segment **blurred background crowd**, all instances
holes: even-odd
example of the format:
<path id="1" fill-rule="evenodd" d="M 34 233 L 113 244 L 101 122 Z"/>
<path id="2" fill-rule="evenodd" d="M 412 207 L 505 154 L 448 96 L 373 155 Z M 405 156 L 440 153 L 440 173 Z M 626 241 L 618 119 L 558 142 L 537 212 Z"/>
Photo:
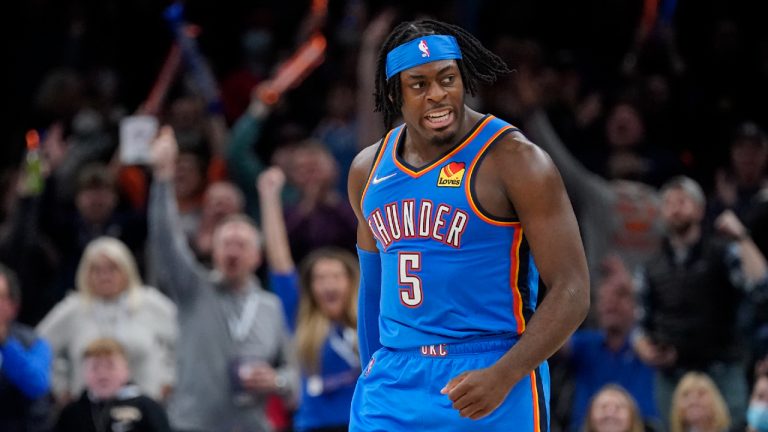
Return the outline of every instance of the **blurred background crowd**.
<path id="1" fill-rule="evenodd" d="M 768 35 L 764 23 L 768 4 L 748 0 L 422 1 L 202 1 L 37 0 L 5 4 L 0 162 L 0 430 L 7 431 L 130 430 L 221 431 L 344 431 L 355 380 L 360 371 L 355 339 L 358 270 L 355 256 L 356 220 L 346 197 L 346 173 L 355 154 L 386 133 L 372 96 L 380 43 L 398 22 L 426 16 L 463 26 L 506 61 L 515 72 L 470 98 L 468 105 L 509 121 L 550 154 L 561 173 L 579 219 L 591 271 L 593 307 L 587 322 L 552 360 L 553 382 L 550 417 L 552 431 L 768 431 L 768 135 Z M 323 57 L 295 88 L 269 94 L 275 75 L 296 50 L 321 34 L 327 44 Z"/>

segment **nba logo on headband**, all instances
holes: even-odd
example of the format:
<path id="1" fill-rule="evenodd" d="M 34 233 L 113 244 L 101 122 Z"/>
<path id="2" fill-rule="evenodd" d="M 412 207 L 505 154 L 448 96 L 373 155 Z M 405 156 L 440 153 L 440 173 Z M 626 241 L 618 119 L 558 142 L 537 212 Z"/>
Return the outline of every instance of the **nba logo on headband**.
<path id="1" fill-rule="evenodd" d="M 387 54 L 386 63 L 386 78 L 389 79 L 394 75 L 404 70 L 427 63 L 442 60 L 461 59 L 462 55 L 457 41 L 454 36 L 444 35 L 428 35 L 423 37 L 411 40 L 393 49 Z"/>
<path id="2" fill-rule="evenodd" d="M 421 57 L 430 57 L 429 48 L 425 40 L 423 38 L 419 43 L 418 45 L 418 49 L 422 52 Z"/>

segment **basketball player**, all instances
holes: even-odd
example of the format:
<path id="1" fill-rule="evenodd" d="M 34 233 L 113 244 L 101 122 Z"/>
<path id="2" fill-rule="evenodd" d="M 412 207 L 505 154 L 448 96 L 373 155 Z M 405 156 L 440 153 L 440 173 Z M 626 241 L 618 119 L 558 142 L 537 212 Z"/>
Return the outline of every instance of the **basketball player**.
<path id="1" fill-rule="evenodd" d="M 473 94 L 480 83 L 492 83 L 498 75 L 509 72 L 505 64 L 462 28 L 432 20 L 422 20 L 398 25 L 384 43 L 379 57 L 375 93 L 377 110 L 383 112 L 388 129 L 398 115 L 406 122 L 390 130 L 382 140 L 358 154 L 350 171 L 349 196 L 359 220 L 358 245 L 362 273 L 359 327 L 363 372 L 358 381 L 352 406 L 350 431 L 548 431 L 549 376 L 545 359 L 557 350 L 584 319 L 589 306 L 587 266 L 577 224 L 560 177 L 549 157 L 513 127 L 500 119 L 474 111 L 465 105 L 466 93 Z M 537 308 L 539 273 L 548 290 L 545 298 Z"/>

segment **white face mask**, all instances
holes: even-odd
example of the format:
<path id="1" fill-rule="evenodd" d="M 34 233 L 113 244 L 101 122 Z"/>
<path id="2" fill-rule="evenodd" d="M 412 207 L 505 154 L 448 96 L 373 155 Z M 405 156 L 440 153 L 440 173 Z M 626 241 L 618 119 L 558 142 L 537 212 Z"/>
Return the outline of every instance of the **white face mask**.
<path id="1" fill-rule="evenodd" d="M 747 412 L 747 419 L 748 425 L 759 432 L 768 432 L 768 404 L 761 402 L 751 402 Z"/>

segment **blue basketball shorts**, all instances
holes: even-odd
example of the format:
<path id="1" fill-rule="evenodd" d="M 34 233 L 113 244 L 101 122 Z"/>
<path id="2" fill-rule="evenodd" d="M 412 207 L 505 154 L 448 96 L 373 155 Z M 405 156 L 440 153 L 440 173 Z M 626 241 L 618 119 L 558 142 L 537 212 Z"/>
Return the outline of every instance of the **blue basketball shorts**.
<path id="1" fill-rule="evenodd" d="M 546 361 L 516 384 L 502 404 L 488 416 L 475 420 L 461 417 L 449 398 L 439 392 L 450 380 L 465 371 L 485 368 L 494 364 L 514 343 L 515 339 L 502 339 L 454 344 L 445 344 L 425 346 L 411 350 L 401 350 L 382 348 L 375 352 L 370 362 L 357 381 L 352 403 L 349 430 L 353 432 L 438 431 L 459 431 L 463 432 L 482 431 L 547 432 L 549 428 L 549 371 Z"/>

